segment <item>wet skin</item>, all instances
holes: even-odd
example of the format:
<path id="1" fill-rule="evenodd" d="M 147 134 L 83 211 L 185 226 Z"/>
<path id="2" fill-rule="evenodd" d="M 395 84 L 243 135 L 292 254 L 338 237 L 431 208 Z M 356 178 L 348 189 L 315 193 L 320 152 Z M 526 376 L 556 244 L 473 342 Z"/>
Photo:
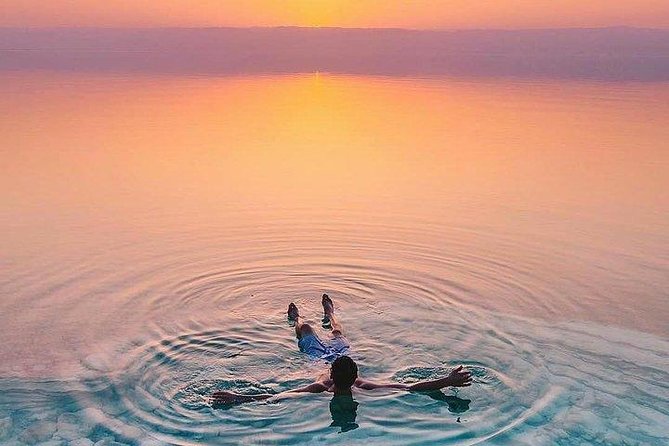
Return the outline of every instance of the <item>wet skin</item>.
<path id="1" fill-rule="evenodd" d="M 466 387 L 472 385 L 472 379 L 469 371 L 461 365 L 452 370 L 447 376 L 437 379 L 410 384 L 383 382 L 377 382 L 357 377 L 352 386 L 340 388 L 335 385 L 330 373 L 323 373 L 312 383 L 306 386 L 275 394 L 244 395 L 226 391 L 217 392 L 212 395 L 212 406 L 223 406 L 270 399 L 279 400 L 307 393 L 317 393 L 328 392 L 336 395 L 352 395 L 354 389 L 371 391 L 379 389 L 388 389 L 415 392 L 431 392 L 427 394 L 436 399 L 442 399 L 439 397 L 435 398 L 435 392 L 445 387 Z M 324 312 L 324 319 L 332 329 L 332 337 L 343 336 L 343 328 L 335 316 L 334 301 L 325 293 L 322 298 L 322 304 Z M 289 321 L 295 324 L 296 335 L 299 340 L 305 335 L 314 333 L 313 329 L 307 324 L 302 322 L 299 310 L 294 303 L 290 303 L 287 312 Z"/>

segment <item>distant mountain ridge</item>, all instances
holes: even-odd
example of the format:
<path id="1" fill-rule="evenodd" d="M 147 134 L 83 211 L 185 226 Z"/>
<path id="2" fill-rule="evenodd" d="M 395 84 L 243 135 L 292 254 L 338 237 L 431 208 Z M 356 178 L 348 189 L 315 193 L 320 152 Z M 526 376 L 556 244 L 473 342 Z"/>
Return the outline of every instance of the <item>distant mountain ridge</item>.
<path id="1" fill-rule="evenodd" d="M 55 70 L 187 73 L 217 75 L 236 73 L 326 72 L 358 74 L 403 75 L 508 76 L 654 81 L 669 80 L 669 29 L 629 28 L 625 27 L 510 30 L 419 30 L 388 28 L 319 28 L 277 27 L 273 28 L 0 28 L 0 70 L 45 69 Z"/>

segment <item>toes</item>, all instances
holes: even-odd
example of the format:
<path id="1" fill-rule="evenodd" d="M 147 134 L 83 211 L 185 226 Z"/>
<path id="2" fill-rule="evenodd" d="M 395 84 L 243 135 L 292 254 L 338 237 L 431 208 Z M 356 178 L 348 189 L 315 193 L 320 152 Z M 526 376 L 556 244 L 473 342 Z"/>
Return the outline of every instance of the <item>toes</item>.
<path id="1" fill-rule="evenodd" d="M 287 313 L 289 318 L 293 319 L 299 316 L 299 312 L 296 305 L 295 304 L 291 302 L 288 307 L 288 309 Z"/>
<path id="2" fill-rule="evenodd" d="M 330 297 L 326 294 L 323 294 L 322 299 L 322 304 L 324 308 L 324 309 L 333 310 L 334 310 L 334 306 L 333 302 Z"/>

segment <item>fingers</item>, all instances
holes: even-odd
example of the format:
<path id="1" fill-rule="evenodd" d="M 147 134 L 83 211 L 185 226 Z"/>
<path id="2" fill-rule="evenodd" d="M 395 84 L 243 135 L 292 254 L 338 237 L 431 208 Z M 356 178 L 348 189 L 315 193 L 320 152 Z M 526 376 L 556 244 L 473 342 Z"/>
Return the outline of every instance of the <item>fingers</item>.
<path id="1" fill-rule="evenodd" d="M 457 376 L 469 375 L 470 374 L 469 370 L 464 369 L 462 365 L 451 370 L 450 375 Z"/>
<path id="2" fill-rule="evenodd" d="M 461 378 L 462 380 L 461 382 L 464 384 L 471 385 L 472 381 L 471 375 L 470 377 L 469 375 Z"/>
<path id="3" fill-rule="evenodd" d="M 468 376 L 470 375 L 470 371 L 466 369 L 463 368 L 465 367 L 461 365 L 454 369 L 450 372 L 459 376 Z"/>
<path id="4" fill-rule="evenodd" d="M 467 387 L 472 385 L 472 379 L 470 371 L 465 369 L 462 364 L 451 371 L 451 376 L 453 376 L 455 382 L 454 386 L 461 387 Z"/>

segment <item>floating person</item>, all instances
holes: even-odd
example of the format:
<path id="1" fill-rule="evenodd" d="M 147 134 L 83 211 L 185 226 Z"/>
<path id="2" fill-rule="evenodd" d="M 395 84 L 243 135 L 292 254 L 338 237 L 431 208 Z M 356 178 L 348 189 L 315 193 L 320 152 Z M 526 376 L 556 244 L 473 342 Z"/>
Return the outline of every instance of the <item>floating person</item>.
<path id="1" fill-rule="evenodd" d="M 334 421 L 332 426 L 339 426 L 343 431 L 356 428 L 355 420 L 358 403 L 352 399 L 353 389 L 371 390 L 382 389 L 391 389 L 414 392 L 425 392 L 432 398 L 447 401 L 452 412 L 461 412 L 468 409 L 469 400 L 462 400 L 456 397 L 451 400 L 439 392 L 441 398 L 433 393 L 445 387 L 466 387 L 472 384 L 471 374 L 461 366 L 454 369 L 446 376 L 438 379 L 411 384 L 380 382 L 376 382 L 358 377 L 358 366 L 348 354 L 351 346 L 343 333 L 343 327 L 336 317 L 333 302 L 326 293 L 322 297 L 322 304 L 324 312 L 323 326 L 331 329 L 332 337 L 326 341 L 321 340 L 310 325 L 303 322 L 296 305 L 291 302 L 288 308 L 288 318 L 294 325 L 300 350 L 315 358 L 319 358 L 331 363 L 329 373 L 323 374 L 312 384 L 276 394 L 263 394 L 247 395 L 224 391 L 213 393 L 213 406 L 223 406 L 270 399 L 280 399 L 306 393 L 331 392 L 334 396 L 329 406 Z"/>

